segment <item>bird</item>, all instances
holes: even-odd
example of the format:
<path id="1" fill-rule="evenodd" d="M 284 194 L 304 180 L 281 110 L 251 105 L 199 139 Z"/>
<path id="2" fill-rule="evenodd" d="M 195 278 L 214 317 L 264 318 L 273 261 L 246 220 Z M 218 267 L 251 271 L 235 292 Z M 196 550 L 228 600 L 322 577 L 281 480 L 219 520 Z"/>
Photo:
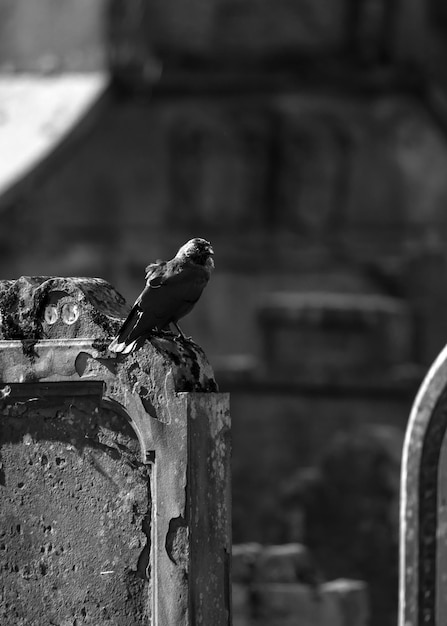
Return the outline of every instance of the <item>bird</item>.
<path id="1" fill-rule="evenodd" d="M 178 338 L 187 339 L 178 325 L 178 321 L 189 313 L 199 299 L 209 280 L 214 267 L 213 257 L 214 253 L 211 243 L 202 238 L 197 237 L 190 240 L 180 247 L 175 256 L 171 260 L 151 262 L 145 269 L 146 286 L 138 297 L 129 314 L 109 346 L 109 350 L 115 353 L 130 354 L 136 347 L 139 339 L 149 336 L 154 332 L 168 330 L 170 323 L 174 325 L 178 333 Z"/>

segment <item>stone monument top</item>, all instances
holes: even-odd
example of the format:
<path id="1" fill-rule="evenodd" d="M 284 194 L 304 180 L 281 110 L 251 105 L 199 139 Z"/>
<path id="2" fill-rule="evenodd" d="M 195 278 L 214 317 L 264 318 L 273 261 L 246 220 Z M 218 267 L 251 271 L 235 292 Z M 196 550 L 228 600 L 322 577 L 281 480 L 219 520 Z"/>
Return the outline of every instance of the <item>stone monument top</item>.
<path id="1" fill-rule="evenodd" d="M 163 331 L 141 339 L 132 354 L 117 355 L 108 348 L 128 311 L 124 298 L 106 281 L 96 278 L 25 277 L 0 283 L 0 524 L 8 529 L 6 565 L 0 569 L 0 583 L 5 591 L 0 600 L 0 622 L 10 616 L 14 623 L 45 623 L 55 614 L 66 623 L 87 619 L 92 623 L 102 623 L 111 614 L 119 623 L 164 626 L 209 623 L 224 626 L 230 622 L 229 574 L 230 568 L 230 423 L 227 395 L 217 393 L 213 372 L 202 349 L 192 341 Z M 26 601 L 17 601 L 16 589 L 27 580 Z"/>
<path id="2" fill-rule="evenodd" d="M 108 351 L 110 340 L 118 330 L 129 309 L 122 295 L 103 279 L 78 277 L 36 277 L 22 276 L 18 280 L 0 280 L 0 340 L 9 342 L 11 350 L 2 350 L 1 355 L 4 382 L 30 382 L 87 378 L 97 374 L 98 368 L 115 374 L 124 369 L 128 372 L 133 368 L 154 375 L 154 371 L 169 373 L 173 384 L 173 391 L 190 391 L 205 392 L 218 390 L 212 370 L 202 349 L 191 341 L 180 340 L 169 333 L 155 333 L 145 341 L 141 341 L 136 352 L 126 357 L 117 357 Z"/>

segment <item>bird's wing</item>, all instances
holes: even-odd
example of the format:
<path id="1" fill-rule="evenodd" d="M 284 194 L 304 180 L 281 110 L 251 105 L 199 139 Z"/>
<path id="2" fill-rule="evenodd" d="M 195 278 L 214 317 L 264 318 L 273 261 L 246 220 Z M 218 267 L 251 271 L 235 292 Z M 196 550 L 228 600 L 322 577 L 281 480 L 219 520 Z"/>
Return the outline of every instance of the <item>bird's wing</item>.
<path id="1" fill-rule="evenodd" d="M 153 271 L 147 282 L 147 285 L 140 298 L 139 305 L 144 313 L 144 318 L 148 314 L 156 320 L 154 326 L 162 328 L 172 321 L 176 321 L 186 313 L 181 313 L 186 304 L 190 306 L 189 310 L 199 298 L 208 280 L 208 275 L 202 268 L 192 264 L 180 263 L 172 261 L 165 264 L 161 271 Z"/>
<path id="2" fill-rule="evenodd" d="M 146 287 L 136 300 L 126 319 L 120 328 L 119 332 L 110 345 L 111 350 L 120 352 L 133 341 L 145 332 L 148 332 L 155 326 L 150 326 L 152 322 L 151 318 L 147 318 L 143 328 L 140 323 L 143 313 L 140 303 L 143 296 L 148 288 L 148 284 L 151 278 L 163 272 L 165 263 L 161 262 L 156 262 L 148 265 L 145 269 L 147 282 Z M 148 327 L 146 331 L 145 330 L 146 325 Z"/>
<path id="3" fill-rule="evenodd" d="M 114 339 L 110 347 L 110 349 L 114 350 L 123 344 L 125 345 L 133 340 L 129 338 L 133 331 L 138 325 L 138 323 L 142 315 L 142 312 L 136 301 L 123 324 L 120 329 L 117 335 Z M 121 352 L 121 349 L 116 350 Z"/>
<path id="4" fill-rule="evenodd" d="M 156 263 L 149 265 L 146 269 L 146 287 L 137 299 L 132 309 L 113 343 L 115 351 L 120 351 L 140 337 L 147 334 L 155 328 L 163 329 L 172 321 L 176 322 L 190 311 L 200 296 L 209 278 L 209 274 L 201 267 L 173 259 L 165 263 Z"/>

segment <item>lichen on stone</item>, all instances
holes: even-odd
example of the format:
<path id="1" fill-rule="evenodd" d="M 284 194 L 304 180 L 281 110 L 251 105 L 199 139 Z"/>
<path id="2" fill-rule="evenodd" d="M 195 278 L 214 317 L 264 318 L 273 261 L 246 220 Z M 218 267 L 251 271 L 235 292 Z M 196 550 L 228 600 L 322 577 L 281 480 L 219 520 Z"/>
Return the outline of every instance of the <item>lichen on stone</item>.
<path id="1" fill-rule="evenodd" d="M 18 340 L 23 342 L 24 351 L 41 339 L 86 337 L 107 340 L 118 330 L 127 311 L 124 298 L 108 283 L 100 279 L 91 278 L 22 277 L 16 280 L 0 281 L 0 338 L 4 340 Z M 61 306 L 72 303 L 79 311 L 79 315 L 74 321 L 67 322 L 60 313 Z M 45 319 L 45 307 L 51 303 L 54 319 Z"/>

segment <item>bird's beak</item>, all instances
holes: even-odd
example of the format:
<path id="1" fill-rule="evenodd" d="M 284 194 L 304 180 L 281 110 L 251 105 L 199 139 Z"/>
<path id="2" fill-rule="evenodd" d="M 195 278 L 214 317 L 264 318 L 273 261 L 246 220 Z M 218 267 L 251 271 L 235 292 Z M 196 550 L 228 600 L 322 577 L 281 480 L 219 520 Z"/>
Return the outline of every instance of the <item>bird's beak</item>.
<path id="1" fill-rule="evenodd" d="M 210 255 L 214 255 L 214 251 L 211 245 L 208 248 L 208 252 Z"/>

